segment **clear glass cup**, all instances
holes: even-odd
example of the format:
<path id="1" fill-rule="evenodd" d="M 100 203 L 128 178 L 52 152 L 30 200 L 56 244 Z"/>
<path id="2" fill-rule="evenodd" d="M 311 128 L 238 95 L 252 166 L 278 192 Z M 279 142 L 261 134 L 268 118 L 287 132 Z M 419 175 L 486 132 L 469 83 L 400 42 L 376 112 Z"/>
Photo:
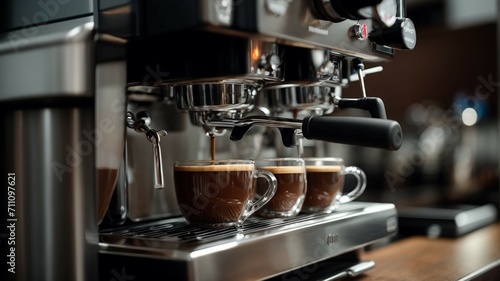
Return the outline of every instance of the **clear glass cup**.
<path id="1" fill-rule="evenodd" d="M 277 190 L 275 194 L 268 203 L 258 210 L 257 215 L 267 218 L 291 217 L 297 215 L 301 210 L 304 200 L 307 188 L 307 184 L 305 164 L 304 160 L 300 158 L 270 158 L 266 159 L 256 159 L 256 165 L 259 170 L 266 170 L 274 174 L 277 180 Z M 266 188 L 265 182 L 257 180 L 257 194 L 263 194 Z"/>
<path id="2" fill-rule="evenodd" d="M 202 227 L 214 228 L 234 226 L 241 227 L 246 219 L 272 199 L 277 189 L 276 177 L 271 173 L 263 170 L 256 170 L 254 160 L 194 160 L 192 161 L 177 161 L 174 165 L 174 179 L 177 201 L 180 209 L 184 217 L 190 224 Z M 260 196 L 256 196 L 255 185 L 257 178 L 264 178 L 267 183 L 267 190 Z"/>
<path id="3" fill-rule="evenodd" d="M 303 158 L 306 164 L 307 180 L 308 185 L 306 195 L 302 209 L 303 212 L 312 213 L 318 212 L 327 213 L 334 211 L 340 204 L 349 202 L 354 200 L 362 194 L 366 187 L 366 175 L 360 168 L 353 166 L 345 167 L 343 158 L 332 158 L 326 157 L 324 158 Z M 357 181 L 356 185 L 352 190 L 347 193 L 343 192 L 345 175 L 352 175 L 356 177 Z"/>

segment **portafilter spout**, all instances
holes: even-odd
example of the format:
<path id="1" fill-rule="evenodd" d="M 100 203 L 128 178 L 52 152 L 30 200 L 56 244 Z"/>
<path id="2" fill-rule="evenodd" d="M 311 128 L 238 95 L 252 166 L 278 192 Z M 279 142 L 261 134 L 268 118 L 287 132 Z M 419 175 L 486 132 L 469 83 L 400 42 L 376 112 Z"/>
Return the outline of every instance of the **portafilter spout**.
<path id="1" fill-rule="evenodd" d="M 240 119 L 230 119 L 206 120 L 206 125 L 210 127 L 233 127 L 230 139 L 234 141 L 241 140 L 248 130 L 253 126 L 259 126 L 274 127 L 279 129 L 282 137 L 283 144 L 288 147 L 295 147 L 295 136 L 300 133 L 307 139 L 338 143 L 391 150 L 397 150 L 401 147 L 403 139 L 403 135 L 401 127 L 399 123 L 393 120 L 382 119 L 378 118 L 356 117 L 311 116 L 307 117 L 302 120 L 298 119 L 258 116 L 251 116 Z"/>

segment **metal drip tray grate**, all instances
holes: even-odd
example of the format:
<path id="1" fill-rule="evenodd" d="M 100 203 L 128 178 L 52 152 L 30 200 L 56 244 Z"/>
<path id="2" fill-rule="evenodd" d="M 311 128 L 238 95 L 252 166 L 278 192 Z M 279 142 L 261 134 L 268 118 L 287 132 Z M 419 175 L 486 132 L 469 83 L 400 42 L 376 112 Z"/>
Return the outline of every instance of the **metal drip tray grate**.
<path id="1" fill-rule="evenodd" d="M 241 228 L 205 229 L 190 225 L 181 217 L 105 230 L 100 232 L 100 269 L 105 275 L 104 281 L 114 277 L 108 274 L 114 269 L 125 267 L 127 274 L 139 277 L 143 280 L 152 280 L 159 276 L 176 276 L 171 280 L 262 280 L 281 273 L 289 272 L 315 262 L 325 260 L 358 249 L 395 233 L 397 229 L 397 214 L 394 204 L 351 202 L 343 205 L 335 212 L 330 214 L 301 214 L 295 217 L 283 219 L 262 219 L 255 217 L 248 219 Z"/>
<path id="2" fill-rule="evenodd" d="M 247 219 L 242 228 L 238 229 L 236 227 L 207 229 L 190 225 L 182 218 L 171 219 L 143 225 L 126 228 L 111 230 L 106 230 L 100 233 L 101 240 L 105 241 L 109 238 L 157 239 L 168 242 L 186 243 L 187 242 L 207 242 L 234 237 L 240 235 L 245 235 L 265 230 L 294 224 L 303 222 L 316 220 L 326 216 L 333 216 L 330 214 L 302 214 L 296 217 L 279 219 L 260 219 L 256 217 Z M 344 213 L 339 213 L 338 216 L 347 215 Z"/>

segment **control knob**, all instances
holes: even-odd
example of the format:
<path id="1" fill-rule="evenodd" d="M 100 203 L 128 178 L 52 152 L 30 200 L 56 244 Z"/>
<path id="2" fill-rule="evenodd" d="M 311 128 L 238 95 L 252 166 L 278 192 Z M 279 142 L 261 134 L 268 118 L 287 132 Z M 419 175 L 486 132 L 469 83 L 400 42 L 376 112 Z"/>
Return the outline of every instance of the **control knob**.
<path id="1" fill-rule="evenodd" d="M 353 20 L 370 19 L 374 19 L 383 26 L 388 27 L 395 23 L 398 6 L 397 0 L 356 0 L 358 1 L 350 0 L 313 0 L 313 5 L 320 19 L 327 20 L 334 22 L 339 22 L 348 19 Z"/>
<path id="2" fill-rule="evenodd" d="M 383 45 L 397 49 L 404 50 L 413 50 L 416 45 L 416 40 L 417 40 L 415 27 L 412 21 L 408 18 L 404 18 L 402 19 L 397 19 L 395 23 L 391 27 L 385 28 L 381 28 L 375 29 L 369 33 L 369 39 L 375 43 L 381 45 Z"/>

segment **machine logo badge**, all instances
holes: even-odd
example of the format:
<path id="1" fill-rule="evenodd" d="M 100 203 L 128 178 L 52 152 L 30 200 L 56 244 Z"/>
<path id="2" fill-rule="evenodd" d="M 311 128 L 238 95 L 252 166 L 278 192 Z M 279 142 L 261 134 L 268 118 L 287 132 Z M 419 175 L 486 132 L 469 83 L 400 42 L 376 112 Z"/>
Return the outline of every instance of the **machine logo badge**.
<path id="1" fill-rule="evenodd" d="M 397 218 L 393 217 L 388 217 L 386 221 L 386 231 L 389 233 L 396 231 L 398 227 L 398 223 Z"/>
<path id="2" fill-rule="evenodd" d="M 308 29 L 309 32 L 323 35 L 328 35 L 329 33 L 330 32 L 326 29 L 321 28 L 312 26 L 309 26 Z"/>
<path id="3" fill-rule="evenodd" d="M 339 236 L 336 232 L 336 234 L 330 234 L 328 235 L 326 241 L 328 246 L 329 245 L 333 244 L 337 242 L 338 242 L 339 238 Z"/>

